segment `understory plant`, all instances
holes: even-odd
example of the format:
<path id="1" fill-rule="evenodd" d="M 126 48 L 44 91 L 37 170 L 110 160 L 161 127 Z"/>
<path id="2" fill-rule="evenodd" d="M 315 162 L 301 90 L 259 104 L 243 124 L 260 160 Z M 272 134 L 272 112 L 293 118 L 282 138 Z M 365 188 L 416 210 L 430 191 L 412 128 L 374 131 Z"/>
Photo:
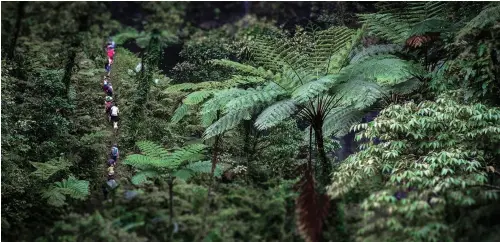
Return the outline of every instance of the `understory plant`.
<path id="1" fill-rule="evenodd" d="M 494 184 L 488 179 L 487 166 L 498 167 L 500 136 L 500 109 L 489 107 L 478 103 L 465 105 L 457 102 L 458 96 L 442 95 L 435 102 L 426 101 L 419 104 L 412 102 L 388 107 L 372 122 L 355 126 L 354 130 L 365 129 L 356 136 L 358 140 L 364 139 L 368 142 L 361 146 L 361 150 L 340 164 L 332 183 L 328 188 L 328 194 L 333 198 L 339 198 L 368 184 L 372 187 L 368 196 L 360 203 L 363 214 L 361 225 L 357 235 L 357 241 L 456 241 L 461 235 L 461 228 L 469 226 L 466 221 L 470 214 L 464 212 L 468 210 L 488 215 L 488 205 L 497 202 L 500 186 Z"/>

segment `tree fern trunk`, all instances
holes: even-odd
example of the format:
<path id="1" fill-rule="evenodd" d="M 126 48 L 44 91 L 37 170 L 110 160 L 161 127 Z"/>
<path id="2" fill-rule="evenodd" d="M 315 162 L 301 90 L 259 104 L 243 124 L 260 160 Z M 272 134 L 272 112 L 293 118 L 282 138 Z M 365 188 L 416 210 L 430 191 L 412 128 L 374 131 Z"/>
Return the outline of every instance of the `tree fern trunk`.
<path id="1" fill-rule="evenodd" d="M 318 153 L 322 168 L 321 183 L 320 187 L 322 188 L 326 186 L 329 180 L 330 168 L 330 164 L 329 164 L 324 145 L 324 139 L 322 129 L 322 125 L 317 125 L 320 127 L 315 127 L 314 129 L 316 142 Z"/>
<path id="2" fill-rule="evenodd" d="M 9 50 L 8 55 L 8 59 L 12 59 L 14 56 L 15 52 L 15 48 L 17 44 L 17 40 L 19 36 L 21 28 L 22 19 L 24 18 L 24 12 L 25 2 L 19 2 L 18 5 L 18 12 L 14 31 L 14 35 L 11 41 Z"/>

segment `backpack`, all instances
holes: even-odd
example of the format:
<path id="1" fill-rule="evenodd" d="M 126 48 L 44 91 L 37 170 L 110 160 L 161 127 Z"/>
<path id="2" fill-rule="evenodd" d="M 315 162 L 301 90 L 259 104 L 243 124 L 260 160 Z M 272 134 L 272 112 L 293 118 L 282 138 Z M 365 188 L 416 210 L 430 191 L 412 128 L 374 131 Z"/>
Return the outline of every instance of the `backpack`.
<path id="1" fill-rule="evenodd" d="M 112 147 L 112 148 L 111 152 L 112 156 L 118 156 L 119 152 L 117 147 Z"/>

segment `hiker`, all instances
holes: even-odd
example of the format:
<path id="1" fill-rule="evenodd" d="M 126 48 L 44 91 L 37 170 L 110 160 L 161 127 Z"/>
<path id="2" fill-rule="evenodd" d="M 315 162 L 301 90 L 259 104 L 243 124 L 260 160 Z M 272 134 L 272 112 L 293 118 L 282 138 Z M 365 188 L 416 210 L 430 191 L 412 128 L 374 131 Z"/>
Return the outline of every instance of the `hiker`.
<path id="1" fill-rule="evenodd" d="M 105 65 L 105 70 L 109 75 L 111 67 L 109 63 L 110 63 L 108 58 L 108 61 Z"/>
<path id="2" fill-rule="evenodd" d="M 118 119 L 119 110 L 116 104 L 113 103 L 113 107 L 112 105 L 110 114 L 111 120 L 113 123 L 114 129 L 117 129 L 118 127 L 118 123 L 117 125 L 119 118 Z"/>
<path id="3" fill-rule="evenodd" d="M 113 144 L 113 145 L 111 149 L 111 159 L 112 159 L 116 162 L 119 157 L 119 150 L 117 146 L 117 144 Z"/>
<path id="4" fill-rule="evenodd" d="M 113 159 L 109 159 L 107 162 L 109 167 L 110 166 L 112 166 L 110 165 L 116 166 L 116 160 Z"/>
<path id="5" fill-rule="evenodd" d="M 113 48 L 108 48 L 107 51 L 108 61 L 110 65 L 113 63 L 113 59 L 115 54 L 115 52 Z"/>
<path id="6" fill-rule="evenodd" d="M 108 172 L 108 181 L 110 180 L 114 180 L 115 171 L 114 170 L 114 163 L 112 164 L 110 164 L 107 170 Z"/>
<path id="7" fill-rule="evenodd" d="M 107 91 L 107 95 L 112 97 L 113 95 L 113 89 L 111 84 L 109 84 L 106 93 Z"/>
<path id="8" fill-rule="evenodd" d="M 107 93 L 109 86 L 111 83 L 110 83 L 108 78 L 106 76 L 103 82 L 103 89 L 105 93 Z"/>
<path id="9" fill-rule="evenodd" d="M 110 96 L 106 96 L 105 101 L 105 113 L 109 114 L 109 112 L 113 104 L 113 98 Z"/>

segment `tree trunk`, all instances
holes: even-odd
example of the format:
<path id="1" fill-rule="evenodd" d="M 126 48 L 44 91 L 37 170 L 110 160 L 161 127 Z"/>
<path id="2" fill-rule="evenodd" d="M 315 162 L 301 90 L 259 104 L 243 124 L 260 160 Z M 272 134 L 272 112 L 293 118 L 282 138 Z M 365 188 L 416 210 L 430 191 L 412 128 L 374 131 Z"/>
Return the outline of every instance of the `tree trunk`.
<path id="1" fill-rule="evenodd" d="M 315 137 L 317 148 L 318 154 L 321 164 L 322 172 L 320 186 L 322 188 L 326 186 L 329 180 L 330 172 L 330 165 L 328 159 L 326 155 L 324 144 L 324 139 L 322 129 L 322 124 L 315 127 L 314 126 Z"/>
<path id="2" fill-rule="evenodd" d="M 15 52 L 15 48 L 17 44 L 17 40 L 21 31 L 21 26 L 22 20 L 24 17 L 24 12 L 25 2 L 19 2 L 18 5 L 18 12 L 14 31 L 14 35 L 11 41 L 9 51 L 7 57 L 9 59 L 13 59 Z"/>
<path id="3" fill-rule="evenodd" d="M 169 214 L 170 212 L 169 223 L 171 225 L 173 225 L 174 210 L 173 209 L 173 179 L 172 177 L 168 180 L 169 198 Z"/>

